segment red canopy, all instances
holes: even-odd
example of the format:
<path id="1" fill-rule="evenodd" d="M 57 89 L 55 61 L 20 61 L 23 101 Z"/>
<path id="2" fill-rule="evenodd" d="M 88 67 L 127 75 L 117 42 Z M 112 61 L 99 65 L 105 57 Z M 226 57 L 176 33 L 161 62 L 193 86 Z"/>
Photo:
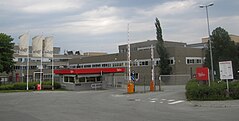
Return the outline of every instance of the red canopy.
<path id="1" fill-rule="evenodd" d="M 94 74 L 109 73 L 121 73 L 125 72 L 125 68 L 90 68 L 84 69 L 80 68 L 82 69 L 62 69 L 54 70 L 54 74 Z"/>

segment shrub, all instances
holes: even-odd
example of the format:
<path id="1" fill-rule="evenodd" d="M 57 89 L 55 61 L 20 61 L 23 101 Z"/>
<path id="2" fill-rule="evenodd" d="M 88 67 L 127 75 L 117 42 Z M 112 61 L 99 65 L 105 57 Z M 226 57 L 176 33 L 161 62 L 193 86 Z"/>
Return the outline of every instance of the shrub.
<path id="1" fill-rule="evenodd" d="M 229 94 L 231 98 L 235 99 L 239 99 L 239 81 L 235 82 L 230 83 L 229 88 L 230 93 Z"/>
<path id="2" fill-rule="evenodd" d="M 58 82 L 54 82 L 54 88 L 56 89 L 60 89 L 61 88 L 61 84 Z"/>
<path id="3" fill-rule="evenodd" d="M 21 83 L 17 83 L 13 84 L 13 89 L 16 90 L 26 90 L 26 88 L 27 84 L 23 82 L 19 82 Z"/>
<path id="4" fill-rule="evenodd" d="M 13 84 L 2 85 L 0 86 L 0 90 L 26 90 L 27 84 L 26 82 L 22 82 Z M 51 84 L 52 86 L 52 82 L 50 81 L 45 81 L 43 82 L 42 83 L 42 88 L 43 86 L 42 90 L 43 89 L 51 90 L 52 89 Z M 39 85 L 39 82 L 29 82 L 28 84 L 29 90 L 35 90 L 38 83 Z M 60 83 L 58 82 L 54 82 L 54 89 L 60 89 L 61 87 Z"/>
<path id="5" fill-rule="evenodd" d="M 42 83 L 43 86 L 44 87 L 45 84 L 45 87 L 46 87 L 45 89 L 51 89 L 51 88 L 49 88 L 52 85 L 52 81 L 51 80 L 50 81 L 45 81 Z M 61 86 L 59 82 L 54 82 L 54 89 L 60 89 L 61 88 Z M 47 86 L 46 86 L 47 85 Z M 43 89 L 44 89 L 44 88 Z"/>
<path id="6" fill-rule="evenodd" d="M 0 90 L 12 90 L 13 89 L 13 85 L 9 84 L 5 85 L 1 85 L 0 87 Z"/>
<path id="7" fill-rule="evenodd" d="M 37 85 L 39 82 L 29 82 L 29 86 L 28 84 L 30 90 L 35 90 Z"/>
<path id="8" fill-rule="evenodd" d="M 186 96 L 188 100 L 222 100 L 229 99 L 226 96 L 227 92 L 226 91 L 226 83 L 224 82 L 216 83 L 218 82 L 212 82 L 210 88 L 208 85 L 199 83 L 197 80 L 192 80 L 188 82 L 186 86 Z"/>

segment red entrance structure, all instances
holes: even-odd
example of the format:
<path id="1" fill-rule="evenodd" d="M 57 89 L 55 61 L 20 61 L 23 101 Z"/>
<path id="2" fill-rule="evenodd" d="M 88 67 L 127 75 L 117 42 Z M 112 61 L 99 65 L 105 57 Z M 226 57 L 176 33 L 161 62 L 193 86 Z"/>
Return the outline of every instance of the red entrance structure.
<path id="1" fill-rule="evenodd" d="M 109 84 L 110 83 L 115 86 L 117 81 L 118 82 L 121 81 L 121 82 L 125 80 L 125 74 L 124 74 L 126 70 L 125 68 L 78 68 L 68 69 L 64 68 L 66 69 L 60 69 L 54 70 L 54 74 L 59 75 L 61 84 L 62 86 L 63 87 L 70 90 L 86 90 L 100 88 L 107 88 Z"/>

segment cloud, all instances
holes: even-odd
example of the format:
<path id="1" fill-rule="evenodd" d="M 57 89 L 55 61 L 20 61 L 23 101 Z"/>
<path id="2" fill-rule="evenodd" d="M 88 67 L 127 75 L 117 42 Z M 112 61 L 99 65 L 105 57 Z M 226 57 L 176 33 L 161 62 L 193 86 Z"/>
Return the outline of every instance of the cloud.
<path id="1" fill-rule="evenodd" d="M 212 31 L 217 27 L 222 27 L 227 31 L 228 31 L 229 34 L 238 34 L 238 31 L 239 26 L 238 22 L 239 20 L 239 16 L 233 15 L 235 16 L 229 16 L 215 17 L 211 19 L 210 18 L 211 31 Z M 236 31 L 237 33 L 235 33 Z"/>
<path id="2" fill-rule="evenodd" d="M 205 9 L 201 9 L 197 6 L 201 4 L 207 4 L 213 1 L 209 0 L 150 0 L 146 1 L 140 0 L 71 0 L 26 0 L 22 1 L 18 0 L 0 0 L 1 7 L 0 10 L 1 26 L 0 30 L 5 33 L 12 35 L 17 38 L 21 34 L 28 31 L 33 35 L 41 34 L 48 35 L 54 34 L 57 45 L 67 49 L 71 48 L 75 50 L 79 49 L 89 51 L 104 51 L 111 52 L 117 50 L 117 45 L 127 43 L 127 26 L 129 23 L 130 41 L 133 42 L 144 41 L 150 39 L 155 39 L 155 17 L 159 18 L 163 32 L 163 36 L 166 41 L 170 40 L 191 43 L 200 42 L 202 37 L 207 36 L 207 29 Z M 215 4 L 214 6 L 210 8 L 210 25 L 211 31 L 217 27 L 220 26 L 226 29 L 229 33 L 238 34 L 239 25 L 238 24 L 239 18 L 236 12 L 238 10 L 236 1 L 225 2 L 224 0 L 213 0 Z"/>
<path id="3" fill-rule="evenodd" d="M 38 14 L 51 13 L 63 11 L 67 10 L 68 11 L 74 9 L 80 8 L 85 2 L 81 2 L 78 0 L 70 0 L 72 1 L 66 0 L 31 0 L 24 0 L 24 3 L 23 1 L 15 0 L 10 0 L 6 1 L 1 1 L 2 6 L 0 7 L 9 8 L 15 8 L 9 11 L 13 11 L 18 12 L 34 13 Z"/>
<path id="4" fill-rule="evenodd" d="M 24 11 L 30 13 L 46 13 L 57 12 L 67 10 L 79 8 L 81 5 L 78 3 L 71 2 L 67 0 L 60 0 L 62 1 L 56 0 L 53 0 L 49 1 L 34 1 L 33 3 L 29 4 L 21 9 Z"/>
<path id="5" fill-rule="evenodd" d="M 94 18 L 105 17 L 119 14 L 120 12 L 121 14 L 121 10 L 115 7 L 104 6 L 100 6 L 102 7 L 99 7 L 95 9 L 88 11 L 87 11 L 80 15 L 84 16 L 82 17 L 90 18 Z"/>
<path id="6" fill-rule="evenodd" d="M 95 9 L 93 9 L 89 11 L 83 12 L 82 14 L 65 17 L 64 20 L 62 18 L 62 23 L 57 25 L 56 29 L 55 27 L 55 32 L 63 32 L 76 34 L 78 33 L 82 33 L 90 35 L 96 35 L 107 34 L 112 33 L 125 31 L 127 26 L 128 21 L 119 15 L 123 12 L 119 9 L 120 8 L 106 6 L 102 6 Z"/>
<path id="7" fill-rule="evenodd" d="M 195 0 L 183 0 L 181 1 L 172 1 L 166 2 L 162 4 L 158 4 L 152 7 L 150 7 L 146 9 L 141 9 L 141 8 L 138 10 L 138 14 L 141 14 L 147 16 L 158 16 L 162 17 L 171 15 L 180 14 L 186 14 L 184 13 L 188 11 L 186 10 L 188 10 L 196 4 Z"/>

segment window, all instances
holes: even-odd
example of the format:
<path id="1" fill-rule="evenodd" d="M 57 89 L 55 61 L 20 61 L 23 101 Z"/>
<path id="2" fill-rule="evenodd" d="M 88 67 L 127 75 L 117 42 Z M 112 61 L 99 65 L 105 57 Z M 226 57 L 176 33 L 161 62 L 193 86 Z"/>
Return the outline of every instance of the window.
<path id="1" fill-rule="evenodd" d="M 196 59 L 196 63 L 201 64 L 202 62 L 202 60 L 200 59 Z"/>
<path id="2" fill-rule="evenodd" d="M 111 67 L 111 64 L 102 64 L 102 67 Z"/>
<path id="3" fill-rule="evenodd" d="M 138 62 L 136 61 L 134 61 L 133 64 L 133 66 L 138 66 Z"/>
<path id="4" fill-rule="evenodd" d="M 77 68 L 83 68 L 83 65 L 77 65 Z"/>
<path id="5" fill-rule="evenodd" d="M 95 77 L 86 77 L 87 82 L 95 82 L 95 80 L 96 82 Z"/>
<path id="6" fill-rule="evenodd" d="M 76 64 L 72 64 L 71 66 L 70 64 L 70 68 L 77 68 L 77 65 Z"/>
<path id="7" fill-rule="evenodd" d="M 122 67 L 123 65 L 123 63 L 113 63 L 113 67 Z"/>
<path id="8" fill-rule="evenodd" d="M 75 79 L 74 76 L 64 76 L 64 78 L 63 82 L 68 83 L 75 83 Z"/>
<path id="9" fill-rule="evenodd" d="M 101 67 L 101 65 L 99 64 L 93 64 L 92 67 L 96 68 L 97 67 Z"/>
<path id="10" fill-rule="evenodd" d="M 22 58 L 18 58 L 18 62 L 22 62 L 24 60 Z"/>
<path id="11" fill-rule="evenodd" d="M 20 66 L 15 66 L 14 69 L 16 70 L 20 70 Z"/>
<path id="12" fill-rule="evenodd" d="M 148 65 L 148 61 L 140 61 L 139 64 L 141 66 L 147 66 Z"/>
<path id="13" fill-rule="evenodd" d="M 84 65 L 84 68 L 91 68 L 91 65 Z"/>
<path id="14" fill-rule="evenodd" d="M 30 66 L 30 69 L 37 69 L 37 66 Z"/>
<path id="15" fill-rule="evenodd" d="M 81 77 L 80 79 L 79 77 L 79 81 L 80 83 L 85 82 L 85 77 Z"/>
<path id="16" fill-rule="evenodd" d="M 186 64 L 202 64 L 202 58 L 198 57 L 186 57 Z"/>

